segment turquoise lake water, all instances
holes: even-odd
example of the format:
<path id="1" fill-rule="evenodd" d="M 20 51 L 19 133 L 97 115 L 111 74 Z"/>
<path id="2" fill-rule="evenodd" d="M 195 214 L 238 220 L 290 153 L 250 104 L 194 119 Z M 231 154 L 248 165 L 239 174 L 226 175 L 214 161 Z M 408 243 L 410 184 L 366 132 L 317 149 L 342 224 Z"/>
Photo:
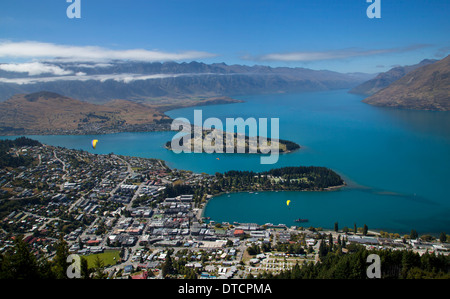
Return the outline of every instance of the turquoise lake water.
<path id="1" fill-rule="evenodd" d="M 94 138 L 99 140 L 95 153 L 105 154 L 113 152 L 117 154 L 164 159 L 170 167 L 214 174 L 230 170 L 248 170 L 259 171 L 286 166 L 325 166 L 338 172 L 346 181 L 348 186 L 338 191 L 326 192 L 271 192 L 227 194 L 211 199 L 205 210 L 205 215 L 216 221 L 268 223 L 294 225 L 295 218 L 308 218 L 310 222 L 303 225 L 330 228 L 338 221 L 340 227 L 367 224 L 369 228 L 393 232 L 408 233 L 414 228 L 420 233 L 431 233 L 450 232 L 450 198 L 447 188 L 450 175 L 450 112 L 415 111 L 379 108 L 362 103 L 362 97 L 348 94 L 346 90 L 295 94 L 276 94 L 237 97 L 245 103 L 176 109 L 167 113 L 171 118 L 184 117 L 193 121 L 194 109 L 202 109 L 203 119 L 214 117 L 221 119 L 225 125 L 226 117 L 259 118 L 280 118 L 280 138 L 293 141 L 301 145 L 301 150 L 281 156 L 275 165 L 261 165 L 259 155 L 231 154 L 176 154 L 165 149 L 164 144 L 172 139 L 174 132 L 125 133 L 89 136 L 29 136 L 43 143 L 94 152 L 89 144 Z M 286 205 L 287 199 L 291 200 L 290 209 Z"/>

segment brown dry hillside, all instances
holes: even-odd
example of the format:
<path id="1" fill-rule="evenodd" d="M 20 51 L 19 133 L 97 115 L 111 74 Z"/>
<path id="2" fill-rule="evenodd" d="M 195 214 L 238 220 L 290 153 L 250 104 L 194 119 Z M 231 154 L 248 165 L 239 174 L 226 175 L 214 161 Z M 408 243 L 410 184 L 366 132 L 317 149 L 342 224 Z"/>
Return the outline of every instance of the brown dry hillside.
<path id="1" fill-rule="evenodd" d="M 84 102 L 54 93 L 48 92 L 36 92 L 38 93 L 16 95 L 4 102 L 0 103 L 0 132 L 4 133 L 13 132 L 19 132 L 28 134 L 35 133 L 44 133 L 54 131 L 69 131 L 89 129 L 100 130 L 106 128 L 111 128 L 129 125 L 152 124 L 157 120 L 169 118 L 156 108 L 133 102 L 123 100 L 119 100 L 100 105 Z"/>
<path id="2" fill-rule="evenodd" d="M 370 97 L 366 98 L 363 102 L 377 106 L 422 110 L 450 111 L 450 55 L 445 58 L 432 64 L 421 67 L 411 72 Z"/>
<path id="3" fill-rule="evenodd" d="M 161 113 L 159 108 L 135 102 L 124 100 L 113 100 L 102 105 L 102 107 L 114 109 L 115 111 L 119 111 L 121 118 L 125 120 L 127 124 L 145 124 L 152 123 L 156 120 L 165 119 L 169 118 L 162 113 Z"/>

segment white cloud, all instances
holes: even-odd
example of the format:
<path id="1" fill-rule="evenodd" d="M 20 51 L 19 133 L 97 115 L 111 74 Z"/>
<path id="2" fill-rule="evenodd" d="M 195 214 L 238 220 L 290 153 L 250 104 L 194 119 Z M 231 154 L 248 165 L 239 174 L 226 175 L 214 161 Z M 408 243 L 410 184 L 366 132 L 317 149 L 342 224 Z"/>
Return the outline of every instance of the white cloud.
<path id="1" fill-rule="evenodd" d="M 18 42 L 10 42 L 0 42 L 0 57 L 7 58 L 18 58 L 41 59 L 48 58 L 66 61 L 75 61 L 98 62 L 113 60 L 128 60 L 152 62 L 155 61 L 165 61 L 192 60 L 217 56 L 210 53 L 198 51 L 187 51 L 178 53 L 174 53 L 158 51 L 151 51 L 144 49 L 115 50 L 94 46 L 79 46 L 61 45 L 50 43 L 45 43 L 32 41 Z"/>
<path id="2" fill-rule="evenodd" d="M 282 54 L 271 54 L 263 56 L 262 59 L 267 60 L 293 61 L 313 61 L 322 60 L 339 59 L 351 57 L 364 56 L 372 55 L 376 54 L 387 53 L 383 50 L 373 50 L 371 51 L 342 51 L 320 52 L 301 52 Z"/>
<path id="3" fill-rule="evenodd" d="M 0 64 L 0 70 L 11 72 L 26 73 L 31 76 L 44 74 L 63 75 L 67 75 L 72 74 L 72 71 L 65 70 L 55 65 L 51 65 L 38 62 L 32 62 L 28 63 L 8 64 Z"/>
<path id="4" fill-rule="evenodd" d="M 246 60 L 259 61 L 273 61 L 296 62 L 305 62 L 314 61 L 333 60 L 351 58 L 353 57 L 370 56 L 389 53 L 402 53 L 426 47 L 429 45 L 421 44 L 405 47 L 382 49 L 363 50 L 359 49 L 349 49 L 329 51 L 292 52 L 286 53 L 272 53 L 259 56 L 255 56 L 247 55 L 241 58 Z"/>
<path id="5" fill-rule="evenodd" d="M 72 65 L 77 67 L 84 68 L 104 68 L 113 66 L 113 64 L 107 63 L 103 63 L 89 64 L 79 63 L 75 63 Z"/>
<path id="6" fill-rule="evenodd" d="M 74 75 L 68 76 L 39 77 L 15 78 L 0 78 L 0 82 L 5 83 L 12 83 L 21 85 L 24 84 L 31 84 L 51 82 L 63 80 L 72 81 L 81 81 L 96 80 L 102 82 L 109 80 L 113 80 L 118 82 L 127 83 L 140 80 L 163 79 L 170 78 L 174 78 L 182 76 L 191 76 L 212 75 L 208 73 L 197 74 L 199 73 L 192 74 L 188 73 L 180 74 L 154 74 L 150 75 L 134 74 L 116 74 L 94 75 L 86 75 L 85 73 L 79 72 Z"/>

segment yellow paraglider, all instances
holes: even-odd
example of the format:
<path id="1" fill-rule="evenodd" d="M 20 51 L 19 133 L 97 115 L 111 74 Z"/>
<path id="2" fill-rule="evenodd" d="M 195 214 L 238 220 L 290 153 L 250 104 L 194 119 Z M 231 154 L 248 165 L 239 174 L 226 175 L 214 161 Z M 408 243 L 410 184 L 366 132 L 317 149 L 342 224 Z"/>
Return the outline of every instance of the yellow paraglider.
<path id="1" fill-rule="evenodd" d="M 288 199 L 286 203 L 287 205 L 289 207 L 291 201 L 289 200 Z"/>
<path id="2" fill-rule="evenodd" d="M 96 149 L 96 146 L 98 142 L 98 140 L 92 140 L 92 145 L 93 149 Z"/>

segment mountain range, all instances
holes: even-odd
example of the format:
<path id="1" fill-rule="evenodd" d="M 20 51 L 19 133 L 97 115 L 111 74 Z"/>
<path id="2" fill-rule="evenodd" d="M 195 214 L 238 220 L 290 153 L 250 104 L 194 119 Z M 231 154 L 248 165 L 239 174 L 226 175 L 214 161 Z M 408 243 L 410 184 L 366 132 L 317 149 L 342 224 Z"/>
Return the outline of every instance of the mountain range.
<path id="1" fill-rule="evenodd" d="M 167 62 L 163 63 L 117 62 L 104 63 L 46 62 L 32 63 L 26 71 L 18 65 L 0 64 L 0 124 L 0 135 L 37 134 L 90 134 L 137 131 L 169 130 L 170 120 L 163 112 L 180 107 L 241 102 L 230 97 L 234 95 L 249 94 L 298 92 L 351 88 L 350 92 L 371 95 L 362 101 L 377 106 L 409 109 L 450 111 L 450 56 L 438 61 L 424 60 L 416 65 L 396 68 L 376 76 L 362 73 L 345 74 L 329 71 L 319 71 L 301 68 L 294 68 L 216 64 Z"/>
<path id="2" fill-rule="evenodd" d="M 93 103 L 104 103 L 111 100 L 120 99 L 145 102 L 150 102 L 154 104 L 171 104 L 174 99 L 203 99 L 220 96 L 231 96 L 250 94 L 300 92 L 351 88 L 372 78 L 374 74 L 354 73 L 341 73 L 324 70 L 314 70 L 302 68 L 232 65 L 221 63 L 207 64 L 198 62 L 182 63 L 171 62 L 159 63 L 152 63 L 124 61 L 116 61 L 105 63 L 58 62 L 53 61 L 34 63 L 32 72 L 24 70 L 17 66 L 5 64 L 0 64 L 0 102 L 5 100 L 16 94 L 27 94 L 45 90 L 80 100 Z"/>

